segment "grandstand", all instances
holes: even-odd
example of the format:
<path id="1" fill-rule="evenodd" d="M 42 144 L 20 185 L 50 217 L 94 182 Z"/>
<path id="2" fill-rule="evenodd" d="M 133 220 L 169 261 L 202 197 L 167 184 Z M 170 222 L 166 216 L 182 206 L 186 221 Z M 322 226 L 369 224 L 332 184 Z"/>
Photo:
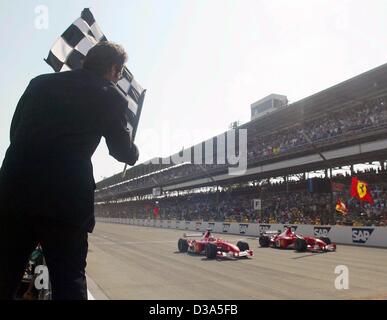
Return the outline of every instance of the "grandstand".
<path id="1" fill-rule="evenodd" d="M 118 174 L 99 182 L 95 194 L 95 206 L 96 216 L 153 217 L 152 208 L 159 207 L 159 218 L 172 219 L 183 219 L 224 220 L 292 223 L 386 225 L 386 198 L 387 120 L 387 63 L 339 84 L 253 120 L 237 128 L 247 130 L 247 170 L 243 175 L 233 176 L 228 174 L 229 164 L 217 164 L 217 150 L 219 143 L 219 135 L 188 149 L 191 161 L 173 164 L 174 154 L 166 158 L 157 158 L 129 169 L 125 178 Z M 357 174 L 365 176 L 371 187 L 373 195 L 377 200 L 375 206 L 371 207 L 352 200 L 345 191 L 316 194 L 308 193 L 306 183 L 310 172 L 323 170 L 324 176 L 334 182 L 349 184 L 350 176 Z M 194 164 L 194 151 L 197 147 L 204 149 L 207 141 L 212 142 L 214 153 L 212 163 Z M 339 195 L 344 199 L 351 213 L 345 218 L 334 213 L 334 203 Z M 355 172 L 354 164 L 378 161 L 378 169 L 372 172 Z M 335 168 L 348 166 L 350 173 L 345 176 L 335 175 Z M 262 211 L 253 210 L 252 201 L 257 198 L 262 199 Z M 161 195 L 154 195 L 155 188 L 162 191 Z"/>

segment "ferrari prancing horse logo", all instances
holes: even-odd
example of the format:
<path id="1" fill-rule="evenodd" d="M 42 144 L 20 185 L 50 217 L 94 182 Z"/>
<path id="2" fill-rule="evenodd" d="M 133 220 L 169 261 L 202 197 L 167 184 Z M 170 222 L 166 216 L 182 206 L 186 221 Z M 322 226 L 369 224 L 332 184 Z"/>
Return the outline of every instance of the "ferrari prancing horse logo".
<path id="1" fill-rule="evenodd" d="M 357 186 L 357 190 L 360 198 L 364 198 L 366 196 L 367 192 L 367 185 L 359 181 Z"/>

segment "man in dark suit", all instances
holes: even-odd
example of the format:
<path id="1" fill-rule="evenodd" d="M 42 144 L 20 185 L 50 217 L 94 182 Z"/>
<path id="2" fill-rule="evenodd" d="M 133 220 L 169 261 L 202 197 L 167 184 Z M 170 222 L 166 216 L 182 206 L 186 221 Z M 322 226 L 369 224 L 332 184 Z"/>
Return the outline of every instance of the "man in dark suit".
<path id="1" fill-rule="evenodd" d="M 104 135 L 111 156 L 120 161 L 133 166 L 139 158 L 138 149 L 131 140 L 127 124 L 127 102 L 116 85 L 121 76 L 127 56 L 122 47 L 110 42 L 103 42 L 92 48 L 85 58 L 82 69 L 60 73 L 41 75 L 32 80 L 19 101 L 12 121 L 10 133 L 10 144 L 0 171 L 0 242 L 2 246 L 0 264 L 0 299 L 13 299 L 17 290 L 30 254 L 39 242 L 42 246 L 52 282 L 53 299 L 87 299 L 87 291 L 85 275 L 86 259 L 88 246 L 87 237 L 93 230 L 95 224 L 94 215 L 94 191 L 95 187 L 91 158 L 99 143 Z"/>

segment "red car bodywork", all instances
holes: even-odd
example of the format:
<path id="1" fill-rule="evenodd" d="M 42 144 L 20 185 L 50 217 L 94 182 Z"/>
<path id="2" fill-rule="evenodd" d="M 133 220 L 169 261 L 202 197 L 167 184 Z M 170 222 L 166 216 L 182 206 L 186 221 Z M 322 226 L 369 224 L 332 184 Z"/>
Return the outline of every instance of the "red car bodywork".
<path id="1" fill-rule="evenodd" d="M 248 243 L 242 241 L 238 241 L 237 245 L 232 244 L 222 239 L 213 237 L 209 229 L 203 234 L 187 235 L 183 238 L 179 239 L 178 246 L 179 252 L 185 252 L 202 255 L 206 255 L 208 259 L 209 258 L 229 258 L 233 259 L 244 258 L 253 256 L 253 251 L 249 249 Z M 196 237 L 198 236 L 202 236 L 201 240 L 197 239 L 186 239 L 186 237 Z"/>
<path id="2" fill-rule="evenodd" d="M 291 227 L 287 227 L 282 233 L 277 232 L 267 232 L 262 234 L 259 238 L 259 242 L 262 247 L 268 247 L 279 248 L 283 249 L 290 248 L 296 249 L 298 251 L 306 251 L 319 252 L 336 251 L 336 244 L 330 242 L 330 239 L 325 237 L 319 238 L 311 236 L 304 236 L 298 235 L 292 231 Z"/>

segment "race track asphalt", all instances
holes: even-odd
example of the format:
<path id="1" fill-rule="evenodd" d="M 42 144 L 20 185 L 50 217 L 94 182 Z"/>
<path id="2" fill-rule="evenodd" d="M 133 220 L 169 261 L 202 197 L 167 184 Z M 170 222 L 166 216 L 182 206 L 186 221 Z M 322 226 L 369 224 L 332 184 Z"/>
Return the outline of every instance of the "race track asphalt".
<path id="1" fill-rule="evenodd" d="M 292 250 L 281 250 L 269 248 L 259 248 L 257 240 L 248 237 L 244 238 L 255 252 L 253 258 L 233 261 L 221 260 L 208 260 L 203 256 L 197 256 L 177 252 L 177 241 L 185 231 L 181 230 L 103 223 L 98 221 L 94 233 L 89 236 L 89 248 L 87 274 L 99 292 L 98 296 L 104 296 L 108 299 L 148 300 L 209 299 L 343 299 L 387 299 L 387 249 L 338 245 L 337 252 L 320 254 L 312 253 L 298 253 Z M 348 268 L 349 289 L 335 289 L 335 279 L 340 275 L 335 273 L 335 268 L 341 264 Z M 234 243 L 243 238 L 239 235 L 215 235 Z"/>

